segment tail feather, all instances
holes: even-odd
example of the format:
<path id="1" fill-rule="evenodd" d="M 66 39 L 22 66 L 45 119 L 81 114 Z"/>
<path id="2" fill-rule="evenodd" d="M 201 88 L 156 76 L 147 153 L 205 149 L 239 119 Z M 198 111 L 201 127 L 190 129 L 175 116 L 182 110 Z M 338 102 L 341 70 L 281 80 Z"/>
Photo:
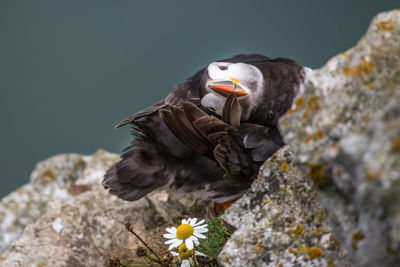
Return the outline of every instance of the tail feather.
<path id="1" fill-rule="evenodd" d="M 109 189 L 109 194 L 115 195 L 124 200 L 131 201 L 135 201 L 141 198 L 152 191 L 158 187 L 154 186 L 142 187 L 137 187 L 129 183 L 122 183 L 118 178 L 117 169 L 117 165 L 114 165 L 107 171 L 104 177 L 103 183 L 102 183 L 105 189 Z"/>
<path id="2" fill-rule="evenodd" d="M 106 173 L 102 183 L 105 189 L 109 189 L 109 193 L 117 196 L 125 200 L 132 201 L 138 200 L 147 194 L 158 188 L 166 185 L 170 180 L 172 176 L 170 172 L 174 169 L 169 165 L 168 157 L 166 157 L 164 149 L 161 145 L 154 141 L 154 129 L 142 122 L 133 123 L 133 132 L 135 139 L 128 148 L 125 149 L 122 156 L 122 160 L 113 165 Z"/>

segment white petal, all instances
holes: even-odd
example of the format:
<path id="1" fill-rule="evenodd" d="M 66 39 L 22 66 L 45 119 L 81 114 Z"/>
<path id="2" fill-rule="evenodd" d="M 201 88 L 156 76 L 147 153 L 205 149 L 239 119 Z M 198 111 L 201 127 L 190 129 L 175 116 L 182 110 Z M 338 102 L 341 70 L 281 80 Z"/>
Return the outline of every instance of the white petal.
<path id="1" fill-rule="evenodd" d="M 202 225 L 196 226 L 195 225 L 194 229 L 200 229 L 207 228 L 207 224 Z"/>
<path id="2" fill-rule="evenodd" d="M 186 219 L 182 219 L 182 224 L 187 224 L 187 220 Z"/>
<path id="3" fill-rule="evenodd" d="M 183 260 L 181 266 L 182 267 L 190 267 L 190 263 L 189 260 Z"/>
<path id="4" fill-rule="evenodd" d="M 176 238 L 175 238 L 165 241 L 165 244 L 170 244 L 175 242 L 179 239 Z"/>
<path id="5" fill-rule="evenodd" d="M 193 241 L 191 237 L 189 237 L 189 238 L 185 240 L 185 244 L 187 248 L 187 249 L 192 250 L 193 248 Z"/>
<path id="6" fill-rule="evenodd" d="M 194 266 L 194 262 L 192 258 L 187 259 L 189 260 L 190 264 L 190 266 Z"/>
<path id="7" fill-rule="evenodd" d="M 192 218 L 190 222 L 190 225 L 194 226 L 197 221 L 197 218 Z"/>
<path id="8" fill-rule="evenodd" d="M 203 224 L 205 221 L 204 219 L 200 221 L 195 224 L 195 226 Z"/>
<path id="9" fill-rule="evenodd" d="M 201 229 L 194 229 L 194 233 L 203 233 L 208 232 L 208 229 L 207 228 L 203 228 Z"/>
<path id="10" fill-rule="evenodd" d="M 166 228 L 166 231 L 172 234 L 175 234 L 176 235 L 177 228 L 173 227 L 169 228 Z"/>
<path id="11" fill-rule="evenodd" d="M 179 256 L 179 253 L 172 251 L 170 251 L 171 255 L 177 257 L 175 256 Z M 197 255 L 196 253 L 199 253 L 197 252 L 194 253 Z"/>
<path id="12" fill-rule="evenodd" d="M 191 238 L 194 243 L 198 242 L 198 238 L 196 236 L 192 235 L 190 238 L 189 236 L 190 240 Z"/>
<path id="13" fill-rule="evenodd" d="M 168 249 L 170 250 L 174 248 L 174 247 L 178 247 L 179 246 L 183 243 L 183 241 L 178 239 L 177 241 L 170 245 Z"/>
<path id="14" fill-rule="evenodd" d="M 164 234 L 163 237 L 168 239 L 175 238 L 176 238 L 176 234 Z"/>
<path id="15" fill-rule="evenodd" d="M 195 255 L 206 257 L 208 256 L 203 253 L 196 251 L 195 250 Z"/>
<path id="16" fill-rule="evenodd" d="M 194 239 L 194 242 L 195 246 L 199 246 L 200 242 L 199 243 L 198 239 Z"/>
<path id="17" fill-rule="evenodd" d="M 206 239 L 206 236 L 200 233 L 194 233 L 194 237 L 195 236 L 202 239 Z"/>

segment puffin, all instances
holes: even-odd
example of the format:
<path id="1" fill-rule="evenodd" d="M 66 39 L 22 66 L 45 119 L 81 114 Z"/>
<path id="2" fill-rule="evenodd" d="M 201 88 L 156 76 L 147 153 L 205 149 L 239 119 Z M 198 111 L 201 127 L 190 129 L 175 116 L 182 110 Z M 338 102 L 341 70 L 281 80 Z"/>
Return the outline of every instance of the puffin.
<path id="1" fill-rule="evenodd" d="M 277 126 L 278 119 L 290 108 L 295 96 L 301 92 L 310 70 L 291 59 L 285 58 L 271 58 L 258 54 L 242 54 L 216 61 L 211 63 L 180 84 L 163 100 L 121 121 L 116 128 L 131 124 L 134 139 L 121 155 L 121 160 L 115 164 L 105 173 L 102 184 L 109 193 L 127 201 L 135 201 L 158 189 L 165 189 L 192 194 L 197 198 L 214 201 L 218 203 L 225 203 L 238 198 L 245 193 L 257 176 L 260 166 L 284 144 Z"/>

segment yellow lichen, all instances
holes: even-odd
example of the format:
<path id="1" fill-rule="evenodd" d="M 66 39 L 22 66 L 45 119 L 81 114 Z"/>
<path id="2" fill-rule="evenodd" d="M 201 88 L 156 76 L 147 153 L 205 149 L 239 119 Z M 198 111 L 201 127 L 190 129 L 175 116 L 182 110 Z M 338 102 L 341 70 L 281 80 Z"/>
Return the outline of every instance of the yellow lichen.
<path id="1" fill-rule="evenodd" d="M 310 248 L 305 247 L 301 248 L 301 251 L 307 254 L 311 260 L 315 259 L 323 255 L 323 250 L 321 248 L 317 247 L 312 247 Z"/>
<path id="2" fill-rule="evenodd" d="M 294 237 L 296 238 L 301 235 L 302 237 L 304 234 L 304 229 L 302 225 L 301 224 L 297 224 L 299 225 L 296 225 L 296 227 L 292 229 L 289 229 L 288 232 L 293 233 Z"/>
<path id="3" fill-rule="evenodd" d="M 318 97 L 316 95 L 312 95 L 308 100 L 307 102 L 308 108 L 309 110 L 314 112 L 318 110 L 320 107 L 319 103 L 318 102 Z"/>
<path id="4" fill-rule="evenodd" d="M 348 55 L 348 53 L 347 52 L 343 52 L 341 55 L 345 57 L 349 56 Z"/>
<path id="5" fill-rule="evenodd" d="M 281 120 L 280 123 L 282 125 L 288 126 L 289 125 L 289 121 L 285 120 Z"/>
<path id="6" fill-rule="evenodd" d="M 303 119 L 309 118 L 308 117 L 308 109 L 306 109 L 303 114 Z"/>
<path id="7" fill-rule="evenodd" d="M 394 153 L 396 151 L 400 151 L 400 132 L 392 141 L 391 149 Z"/>
<path id="8" fill-rule="evenodd" d="M 289 253 L 294 254 L 298 254 L 299 252 L 299 251 L 295 249 L 289 248 L 288 251 Z"/>
<path id="9" fill-rule="evenodd" d="M 36 266 L 40 267 L 43 267 L 48 266 L 47 262 L 43 262 L 43 261 L 37 264 L 39 265 Z"/>
<path id="10" fill-rule="evenodd" d="M 323 134 L 322 133 L 318 128 L 316 132 L 315 133 L 315 137 L 316 135 L 317 139 L 322 139 L 323 138 Z"/>
<path id="11" fill-rule="evenodd" d="M 297 111 L 303 107 L 304 99 L 304 98 L 302 95 L 298 97 L 295 102 L 295 106 L 294 104 L 291 109 L 288 111 L 288 115 L 289 114 L 293 113 Z"/>
<path id="12" fill-rule="evenodd" d="M 361 63 L 351 67 L 352 66 L 347 66 L 343 68 L 343 73 L 347 76 L 357 77 L 365 75 L 366 76 L 370 75 L 372 71 L 376 66 L 374 62 L 370 61 L 368 61 L 364 58 L 363 58 Z"/>
<path id="13" fill-rule="evenodd" d="M 290 168 L 288 163 L 282 163 L 281 166 L 281 171 L 288 171 L 289 169 Z"/>
<path id="14" fill-rule="evenodd" d="M 325 211 L 321 210 L 317 212 L 316 217 L 316 221 L 320 223 L 324 221 L 326 216 L 326 215 Z"/>
<path id="15" fill-rule="evenodd" d="M 279 267 L 283 267 L 283 263 L 281 261 L 278 266 Z"/>
<path id="16" fill-rule="evenodd" d="M 338 244 L 337 240 L 335 236 L 331 235 L 329 239 L 330 243 L 329 244 L 329 248 L 335 248 L 339 245 Z"/>
<path id="17" fill-rule="evenodd" d="M 308 134 L 305 138 L 304 142 L 305 141 L 307 143 L 313 139 L 313 134 Z"/>
<path id="18" fill-rule="evenodd" d="M 331 145 L 330 149 L 332 152 L 336 152 L 338 150 L 338 146 L 336 145 L 332 146 Z"/>
<path id="19" fill-rule="evenodd" d="M 44 180 L 46 182 L 51 182 L 55 180 L 55 175 L 53 171 L 51 170 L 46 170 L 42 175 L 42 180 Z"/>
<path id="20" fill-rule="evenodd" d="M 320 234 L 320 232 L 317 228 L 314 233 L 315 233 L 316 236 L 319 236 Z"/>
<path id="21" fill-rule="evenodd" d="M 304 97 L 303 96 L 299 96 L 296 101 L 296 108 L 302 108 L 303 106 L 304 101 Z"/>
<path id="22" fill-rule="evenodd" d="M 353 241 L 351 245 L 351 246 L 354 250 L 357 249 L 358 245 L 358 242 L 363 239 L 365 238 L 365 236 L 363 232 L 360 231 L 352 234 Z"/>
<path id="23" fill-rule="evenodd" d="M 360 231 L 352 234 L 352 238 L 357 241 L 359 241 L 365 238 L 365 236 L 363 232 Z"/>
<path id="24" fill-rule="evenodd" d="M 368 83 L 367 85 L 371 90 L 374 86 L 374 84 L 372 83 Z"/>
<path id="25" fill-rule="evenodd" d="M 325 169 L 326 165 L 324 164 L 320 164 L 322 165 L 316 164 L 308 163 L 309 168 L 308 173 L 309 176 L 314 183 L 318 184 L 322 184 L 325 182 L 324 177 Z"/>
<path id="26" fill-rule="evenodd" d="M 258 242 L 255 246 L 255 250 L 254 248 L 253 253 L 259 254 L 262 253 L 263 249 L 262 249 L 260 244 Z"/>
<path id="27" fill-rule="evenodd" d="M 368 180 L 371 181 L 375 179 L 375 175 L 373 173 L 369 172 L 367 172 L 365 177 L 367 181 Z"/>
<path id="28" fill-rule="evenodd" d="M 391 20 L 392 19 L 387 19 L 389 20 L 379 22 L 377 25 L 378 29 L 384 31 L 389 32 L 393 32 L 394 30 L 394 25 Z"/>
<path id="29" fill-rule="evenodd" d="M 330 259 L 327 263 L 327 267 L 333 267 L 334 266 L 334 262 L 331 260 Z"/>
<path id="30" fill-rule="evenodd" d="M 230 257 L 227 256 L 222 259 L 226 262 L 229 262 L 230 261 Z"/>

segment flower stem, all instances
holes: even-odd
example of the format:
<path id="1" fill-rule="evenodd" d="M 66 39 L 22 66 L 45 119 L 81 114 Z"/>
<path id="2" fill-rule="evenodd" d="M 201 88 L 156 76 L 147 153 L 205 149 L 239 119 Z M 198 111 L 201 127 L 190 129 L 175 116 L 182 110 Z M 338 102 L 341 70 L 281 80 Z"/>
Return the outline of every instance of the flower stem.
<path id="1" fill-rule="evenodd" d="M 168 266 L 163 261 L 151 248 L 138 234 L 137 235 L 133 229 L 133 224 L 129 222 L 128 221 L 125 225 L 126 229 L 131 233 L 142 242 L 151 253 L 156 256 L 157 259 L 149 258 L 160 264 L 164 266 Z"/>

